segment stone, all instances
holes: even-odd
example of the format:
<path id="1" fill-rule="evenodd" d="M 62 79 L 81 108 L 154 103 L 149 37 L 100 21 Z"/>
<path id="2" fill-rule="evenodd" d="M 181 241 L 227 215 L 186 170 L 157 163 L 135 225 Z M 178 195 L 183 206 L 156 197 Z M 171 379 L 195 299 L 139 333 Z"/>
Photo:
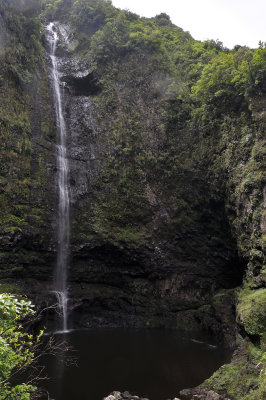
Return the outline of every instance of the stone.
<path id="1" fill-rule="evenodd" d="M 123 393 L 116 391 L 114 391 L 108 396 L 103 399 L 104 400 L 150 400 L 146 398 L 140 398 L 140 397 L 136 395 L 132 395 L 127 391 L 123 392 Z"/>
<path id="2" fill-rule="evenodd" d="M 108 396 L 103 399 L 104 400 L 118 400 L 123 399 L 123 398 L 120 392 L 116 391 L 113 392 Z"/>
<path id="3" fill-rule="evenodd" d="M 207 394 L 206 400 L 221 400 L 225 398 L 222 396 L 221 396 L 215 392 L 213 391 L 209 391 Z"/>

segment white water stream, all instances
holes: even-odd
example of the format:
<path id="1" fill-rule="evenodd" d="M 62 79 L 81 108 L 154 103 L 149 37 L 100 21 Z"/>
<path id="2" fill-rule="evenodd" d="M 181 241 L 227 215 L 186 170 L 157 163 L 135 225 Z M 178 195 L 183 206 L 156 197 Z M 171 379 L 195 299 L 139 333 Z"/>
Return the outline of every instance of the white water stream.
<path id="1" fill-rule="evenodd" d="M 53 85 L 56 111 L 56 118 L 59 137 L 57 147 L 58 188 L 59 192 L 58 215 L 58 238 L 57 261 L 54 280 L 54 291 L 57 297 L 60 310 L 62 314 L 62 331 L 67 333 L 67 314 L 68 304 L 67 281 L 67 276 L 69 249 L 69 192 L 68 183 L 69 169 L 67 156 L 66 141 L 67 133 L 66 126 L 63 114 L 62 101 L 62 95 L 60 86 L 60 82 L 58 70 L 58 62 L 55 54 L 59 37 L 54 23 L 50 23 L 46 28 L 48 41 L 50 46 L 50 55 L 52 66 L 52 81 Z"/>

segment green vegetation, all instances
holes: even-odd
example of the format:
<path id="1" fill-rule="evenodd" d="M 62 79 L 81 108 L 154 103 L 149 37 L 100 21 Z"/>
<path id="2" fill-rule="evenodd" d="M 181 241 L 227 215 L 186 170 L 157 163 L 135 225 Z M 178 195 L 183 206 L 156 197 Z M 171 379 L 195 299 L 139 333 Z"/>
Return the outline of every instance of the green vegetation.
<path id="1" fill-rule="evenodd" d="M 266 392 L 266 382 L 265 377 L 266 367 L 265 352 L 261 349 L 247 342 L 242 341 L 239 353 L 233 360 L 231 364 L 227 364 L 223 366 L 208 379 L 202 386 L 209 389 L 214 390 L 235 400 L 261 400 L 265 398 Z"/>
<path id="2" fill-rule="evenodd" d="M 260 43 L 258 50 L 237 45 L 233 50 L 226 49 L 221 42 L 212 40 L 201 42 L 194 40 L 189 33 L 173 25 L 165 13 L 149 19 L 114 8 L 109 0 L 44 0 L 40 2 L 32 0 L 0 0 L 1 39 L 0 44 L 0 186 L 0 232 L 4 239 L 0 256 L 1 276 L 18 276 L 32 272 L 38 277 L 39 266 L 51 266 L 51 258 L 46 262 L 42 253 L 36 247 L 42 246 L 42 250 L 47 251 L 54 213 L 55 198 L 48 181 L 53 182 L 53 146 L 56 134 L 50 92 L 43 54 L 44 35 L 43 21 L 57 20 L 70 25 L 71 35 L 69 57 L 88 65 L 99 90 L 89 98 L 94 120 L 90 127 L 84 126 L 84 148 L 92 144 L 98 156 L 91 164 L 91 179 L 88 192 L 72 207 L 72 245 L 77 246 L 107 243 L 122 249 L 143 249 L 151 244 L 169 247 L 179 262 L 185 261 L 197 266 L 200 275 L 212 277 L 218 268 L 235 268 L 238 281 L 226 283 L 230 287 L 239 284 L 242 274 L 235 263 L 236 253 L 246 267 L 246 283 L 238 292 L 237 321 L 243 335 L 249 343 L 242 348 L 242 356 L 218 371 L 208 382 L 209 387 L 226 393 L 234 399 L 262 400 L 263 396 L 263 373 L 261 368 L 265 325 L 263 310 L 265 302 L 265 271 L 264 260 L 265 238 L 265 214 L 262 205 L 265 176 L 265 138 L 266 50 L 265 43 Z M 213 303 L 215 307 L 220 307 L 229 292 L 225 290 L 215 295 Z M 28 248 L 21 248 L 16 243 L 26 243 Z"/>
<path id="3" fill-rule="evenodd" d="M 53 141 L 55 136 L 55 129 L 50 102 L 51 98 L 43 55 L 43 27 L 39 17 L 40 6 L 38 1 L 25 0 L 25 1 L 0 0 L 0 28 L 1 32 L 0 53 L 0 136 L 1 143 L 0 152 L 0 232 L 3 237 L 13 238 L 14 243 L 22 237 L 36 235 L 44 231 L 50 212 L 47 203 L 46 187 L 48 183 L 47 172 L 44 166 L 44 161 L 51 159 L 54 155 L 47 155 L 47 143 Z M 5 278 L 13 274 L 17 276 L 18 268 L 22 269 L 22 259 L 16 258 L 17 249 L 10 255 L 10 247 L 4 239 L 1 245 L 4 255 L 0 259 L 1 271 L 0 275 Z"/>
<path id="4" fill-rule="evenodd" d="M 15 376 L 19 382 L 20 374 L 28 368 L 33 362 L 35 358 L 33 350 L 39 342 L 42 332 L 36 337 L 26 332 L 22 325 L 25 324 L 25 319 L 34 316 L 33 306 L 30 302 L 22 299 L 18 300 L 13 295 L 12 294 L 0 294 L 0 400 L 14 400 L 18 399 L 25 400 L 30 400 L 32 394 L 36 389 L 32 384 L 22 383 L 13 384 Z"/>
<path id="5" fill-rule="evenodd" d="M 141 18 L 131 13 L 114 9 L 108 1 L 74 1 L 70 7 L 71 25 L 74 35 L 70 50 L 73 56 L 88 60 L 101 87 L 101 92 L 93 100 L 99 117 L 97 121 L 103 139 L 96 139 L 101 149 L 101 173 L 91 187 L 91 194 L 87 194 L 87 205 L 75 212 L 73 227 L 73 243 L 80 243 L 97 239 L 124 246 L 141 247 L 148 241 L 170 241 L 178 234 L 178 240 L 174 245 L 180 259 L 198 262 L 209 254 L 208 265 L 216 264 L 220 259 L 226 265 L 226 256 L 232 257 L 236 242 L 239 255 L 248 266 L 247 284 L 250 289 L 241 289 L 238 296 L 237 319 L 252 341 L 262 338 L 265 326 L 262 308 L 265 301 L 263 265 L 262 205 L 265 164 L 265 112 L 262 106 L 265 100 L 266 50 L 264 42 L 255 50 L 239 45 L 232 50 L 224 48 L 221 42 L 209 41 L 197 42 L 186 32 L 172 24 L 168 16 L 163 14 L 151 19 Z M 210 388 L 225 393 L 232 399 L 262 400 L 263 396 L 263 372 L 261 368 L 263 345 L 262 340 L 259 345 L 249 345 L 248 350 L 242 349 L 242 356 L 217 372 L 208 383 Z M 61 1 L 55 11 L 56 17 L 66 22 L 66 2 Z M 214 307 L 222 307 L 221 295 L 214 297 Z M 250 360 L 254 361 L 254 368 L 249 366 Z"/>
<path id="6" fill-rule="evenodd" d="M 7 293 L 11 294 L 15 294 L 17 295 L 22 294 L 22 289 L 17 285 L 13 283 L 9 283 L 9 282 L 2 279 L 1 278 L 0 285 L 0 293 L 3 294 Z"/>
<path id="7" fill-rule="evenodd" d="M 256 335 L 261 336 L 265 335 L 266 317 L 266 289 L 261 289 L 253 290 L 245 289 L 247 290 L 242 290 L 239 296 L 238 307 L 237 313 L 239 320 L 244 327 L 245 331 L 250 335 Z"/>

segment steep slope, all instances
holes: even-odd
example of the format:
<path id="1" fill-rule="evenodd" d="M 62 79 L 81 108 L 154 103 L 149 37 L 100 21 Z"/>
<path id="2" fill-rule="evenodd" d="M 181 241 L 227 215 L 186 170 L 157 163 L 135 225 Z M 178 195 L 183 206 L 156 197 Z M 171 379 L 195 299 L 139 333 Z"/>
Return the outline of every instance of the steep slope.
<path id="1" fill-rule="evenodd" d="M 42 54 L 42 29 L 38 14 L 39 10 L 33 7 L 17 9 L 19 2 L 12 2 L 0 1 L 1 43 L 0 66 L 0 131 L 1 139 L 0 156 L 1 170 L 0 215 L 1 223 L 0 228 L 1 236 L 0 251 L 1 278 L 20 277 L 33 275 L 38 276 L 40 267 L 47 272 L 52 274 L 51 265 L 53 258 L 53 241 L 55 226 L 54 203 L 55 203 L 54 178 L 55 163 L 54 158 L 54 143 L 56 139 L 56 129 L 54 123 L 54 113 L 51 94 L 49 88 L 45 64 Z"/>
<path id="2" fill-rule="evenodd" d="M 167 325 L 189 329 L 205 328 L 233 347 L 237 325 L 241 348 L 230 365 L 218 372 L 206 385 L 237 399 L 259 399 L 261 395 L 259 384 L 260 364 L 265 328 L 265 272 L 263 268 L 265 223 L 263 215 L 265 137 L 265 69 L 266 50 L 263 44 L 256 51 L 240 46 L 229 52 L 219 41 L 198 42 L 180 28 L 174 26 L 164 13 L 150 20 L 115 9 L 109 1 L 62 0 L 48 3 L 42 13 L 43 24 L 55 19 L 61 43 L 57 53 L 62 84 L 64 88 L 64 109 L 68 132 L 68 152 L 70 168 L 71 217 L 71 243 L 72 257 L 69 275 L 71 302 L 71 320 L 74 326 L 104 326 L 117 325 L 150 326 Z M 3 277 L 19 276 L 39 293 L 42 302 L 50 286 L 54 263 L 57 196 L 54 145 L 56 138 L 55 118 L 48 75 L 50 66 L 47 58 L 45 67 L 45 39 L 36 10 L 23 7 L 16 17 L 13 9 L 2 2 L 0 7 L 2 28 L 1 87 L 1 132 L 6 147 L 1 148 L 2 181 L 5 185 L 1 194 L 2 208 L 1 272 Z M 239 390 L 234 383 L 240 375 L 243 383 Z"/>

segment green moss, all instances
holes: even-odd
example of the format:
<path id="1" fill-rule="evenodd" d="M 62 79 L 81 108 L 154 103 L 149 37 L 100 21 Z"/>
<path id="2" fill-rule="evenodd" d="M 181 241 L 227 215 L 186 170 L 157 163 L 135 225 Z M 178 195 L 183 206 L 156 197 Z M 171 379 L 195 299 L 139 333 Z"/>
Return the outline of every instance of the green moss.
<path id="1" fill-rule="evenodd" d="M 241 356 L 235 357 L 231 363 L 223 366 L 207 380 L 201 386 L 215 391 L 221 394 L 223 394 L 235 400 L 260 400 L 264 399 L 266 394 L 265 377 L 265 353 L 256 347 L 246 343 L 242 343 Z"/>
<path id="2" fill-rule="evenodd" d="M 213 301 L 215 305 L 222 304 L 229 298 L 232 298 L 237 293 L 238 289 L 233 288 L 233 289 L 220 290 L 219 292 L 214 295 Z"/>
<path id="3" fill-rule="evenodd" d="M 17 285 L 13 283 L 4 282 L 6 281 L 4 280 L 0 280 L 0 293 L 5 293 L 18 294 L 22 294 L 22 289 Z"/>
<path id="4" fill-rule="evenodd" d="M 261 289 L 253 290 L 245 289 L 240 292 L 238 299 L 237 310 L 238 319 L 244 327 L 246 332 L 251 335 L 257 335 L 261 336 L 265 333 L 266 319 L 266 289 Z"/>

